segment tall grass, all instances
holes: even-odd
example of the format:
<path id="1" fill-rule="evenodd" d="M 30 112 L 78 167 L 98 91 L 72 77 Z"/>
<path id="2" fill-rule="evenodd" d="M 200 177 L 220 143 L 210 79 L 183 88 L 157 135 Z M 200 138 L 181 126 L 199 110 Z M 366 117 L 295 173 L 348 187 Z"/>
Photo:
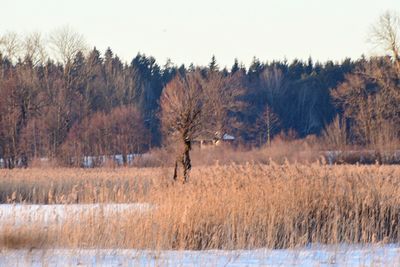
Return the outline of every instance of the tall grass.
<path id="1" fill-rule="evenodd" d="M 236 249 L 266 247 L 273 248 L 295 247 L 313 243 L 334 244 L 343 243 L 387 243 L 400 241 L 400 167 L 375 165 L 367 166 L 340 166 L 288 164 L 280 165 L 272 163 L 268 165 L 255 164 L 214 166 L 193 168 L 190 183 L 183 185 L 170 183 L 167 176 L 172 170 L 163 168 L 145 169 L 104 169 L 88 170 L 72 169 L 0 171 L 1 198 L 16 201 L 55 203 L 75 192 L 80 196 L 74 199 L 74 203 L 101 202 L 146 202 L 154 204 L 155 208 L 146 213 L 128 212 L 115 217 L 89 216 L 80 219 L 78 225 L 73 215 L 60 225 L 44 228 L 39 225 L 24 225 L 19 229 L 3 227 L 0 234 L 1 243 L 7 247 L 6 240 L 13 240 L 12 244 L 20 244 L 18 236 L 34 231 L 34 240 L 41 240 L 36 246 L 45 246 L 47 238 L 51 246 L 74 247 L 103 247 L 165 249 Z M 50 202 L 49 190 L 53 195 Z"/>

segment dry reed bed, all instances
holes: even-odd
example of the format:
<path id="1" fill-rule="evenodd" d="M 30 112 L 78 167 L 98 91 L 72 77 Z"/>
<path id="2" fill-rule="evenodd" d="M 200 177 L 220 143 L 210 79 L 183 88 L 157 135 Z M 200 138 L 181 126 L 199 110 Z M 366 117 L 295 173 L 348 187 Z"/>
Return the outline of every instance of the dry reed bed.
<path id="1" fill-rule="evenodd" d="M 33 168 L 29 169 L 17 169 L 11 170 L 0 169 L 0 203 L 19 203 L 42 204 L 60 204 L 83 203 L 126 203 L 137 202 L 141 196 L 145 195 L 156 181 L 164 180 L 164 179 L 167 169 L 155 168 L 130 169 L 126 168 L 100 168 L 90 169 L 68 168 Z"/>
<path id="2" fill-rule="evenodd" d="M 10 191 L 1 193 L 8 198 L 13 194 L 46 202 L 47 189 L 70 195 L 76 185 L 81 188 L 79 201 L 88 202 L 95 200 L 93 188 L 103 193 L 97 199 L 101 201 L 137 201 L 153 203 L 158 207 L 148 213 L 128 213 L 111 219 L 105 219 L 100 216 L 81 219 L 84 223 L 76 224 L 72 216 L 65 223 L 42 230 L 38 225 L 25 226 L 17 230 L 5 227 L 2 231 L 0 238 L 2 244 L 9 247 L 7 240 L 20 244 L 16 240 L 23 240 L 30 231 L 35 233 L 35 240 L 41 240 L 36 246 L 87 247 L 170 249 L 237 249 L 262 247 L 277 248 L 295 247 L 311 243 L 336 244 L 341 243 L 400 242 L 400 166 L 330 166 L 317 164 L 307 165 L 294 164 L 278 165 L 273 163 L 269 165 L 236 165 L 195 168 L 187 185 L 174 185 L 167 180 L 169 169 L 106 169 L 88 170 L 70 169 L 1 171 L 1 185 L 7 185 Z M 23 242 L 29 247 L 33 245 L 28 242 Z M 122 193 L 116 194 L 120 188 Z"/>

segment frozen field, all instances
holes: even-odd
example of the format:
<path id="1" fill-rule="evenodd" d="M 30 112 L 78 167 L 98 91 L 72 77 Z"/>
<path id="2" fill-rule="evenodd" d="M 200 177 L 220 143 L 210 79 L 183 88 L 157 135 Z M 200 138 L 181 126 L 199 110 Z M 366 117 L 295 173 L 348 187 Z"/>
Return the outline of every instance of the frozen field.
<path id="1" fill-rule="evenodd" d="M 400 266 L 400 247 L 395 245 L 361 247 L 357 246 L 347 246 L 343 245 L 338 247 L 330 246 L 324 246 L 292 250 L 256 250 L 224 251 L 220 250 L 202 251 L 158 251 L 116 250 L 67 250 L 63 249 L 45 250 L 2 250 L 0 257 L 0 266 Z"/>

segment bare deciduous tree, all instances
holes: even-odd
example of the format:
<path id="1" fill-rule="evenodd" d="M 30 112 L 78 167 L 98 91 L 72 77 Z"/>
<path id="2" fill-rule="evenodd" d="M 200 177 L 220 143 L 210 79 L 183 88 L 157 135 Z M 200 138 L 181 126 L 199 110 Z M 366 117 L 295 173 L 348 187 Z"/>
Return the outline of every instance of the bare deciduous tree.
<path id="1" fill-rule="evenodd" d="M 35 66 L 41 63 L 45 63 L 47 57 L 48 57 L 45 45 L 45 42 L 40 32 L 34 32 L 29 34 L 25 37 L 25 38 L 22 44 L 23 50 L 24 50 L 25 58 L 29 59 L 32 63 L 34 67 Z"/>
<path id="2" fill-rule="evenodd" d="M 195 71 L 183 76 L 176 76 L 165 88 L 160 99 L 161 111 L 160 116 L 165 136 L 169 136 L 171 140 L 178 148 L 174 174 L 174 180 L 179 180 L 184 183 L 188 181 L 191 165 L 190 152 L 192 142 L 201 135 L 211 135 L 220 139 L 228 128 L 234 128 L 234 121 L 232 113 L 239 111 L 243 105 L 237 98 L 244 92 L 241 86 L 239 77 L 233 76 L 224 76 L 219 73 L 213 72 L 206 76 L 202 76 L 201 71 Z"/>
<path id="3" fill-rule="evenodd" d="M 260 139 L 263 134 L 265 136 L 266 142 L 268 146 L 271 146 L 271 141 L 273 133 L 278 129 L 280 124 L 279 119 L 279 117 L 272 111 L 271 107 L 267 104 L 263 112 L 256 122 L 257 130 L 258 130 L 260 135 Z M 260 145 L 262 143 L 260 140 Z"/>
<path id="4" fill-rule="evenodd" d="M 9 59 L 14 61 L 18 59 L 20 51 L 21 51 L 21 42 L 18 36 L 15 32 L 9 32 L 0 37 L 0 53 L 7 57 Z"/>
<path id="5" fill-rule="evenodd" d="M 280 95 L 284 93 L 285 87 L 284 77 L 281 70 L 276 67 L 271 67 L 273 68 L 268 68 L 263 71 L 260 76 L 261 90 L 262 88 L 261 95 L 265 106 L 262 112 L 258 117 L 256 123 L 256 129 L 260 138 L 260 144 L 263 143 L 261 140 L 263 136 L 266 140 L 267 145 L 271 145 L 272 136 L 278 129 L 280 125 L 280 121 L 278 115 L 274 111 L 272 107 L 276 107 L 276 103 Z"/>
<path id="6" fill-rule="evenodd" d="M 160 99 L 161 111 L 160 116 L 165 137 L 169 135 L 178 146 L 177 156 L 173 179 L 179 180 L 183 183 L 187 183 L 191 164 L 190 153 L 192 141 L 201 133 L 204 121 L 203 105 L 204 101 L 204 93 L 201 76 L 197 71 L 183 76 L 176 76 L 165 88 Z M 182 167 L 182 173 L 179 171 Z"/>
<path id="7" fill-rule="evenodd" d="M 274 68 L 264 70 L 262 74 L 261 75 L 261 85 L 264 92 L 266 96 L 266 101 L 272 105 L 274 104 L 275 100 L 280 94 L 284 93 L 283 91 L 285 88 L 284 80 L 284 76 L 281 70 L 275 67 L 272 67 Z"/>
<path id="8" fill-rule="evenodd" d="M 399 14 L 395 12 L 387 11 L 379 17 L 379 19 L 376 24 L 371 27 L 371 29 L 369 41 L 375 45 L 381 48 L 386 52 L 391 54 L 399 72 L 400 70 L 400 18 Z"/>
<path id="9" fill-rule="evenodd" d="M 137 154 L 142 152 L 148 142 L 145 137 L 149 135 L 148 130 L 144 127 L 144 123 L 140 112 L 132 106 L 116 107 L 109 113 L 98 112 L 94 114 L 89 118 L 85 118 L 82 122 L 75 124 L 69 132 L 68 136 L 62 147 L 64 160 L 69 163 L 81 165 L 83 156 L 93 156 L 99 160 L 99 165 L 103 156 L 109 156 L 122 155 L 122 164 L 127 165 L 129 154 Z"/>
<path id="10" fill-rule="evenodd" d="M 371 28 L 370 37 L 369 41 L 378 47 L 382 48 L 391 57 L 382 57 L 372 58 L 368 61 L 363 62 L 352 74 L 347 75 L 344 82 L 335 90 L 333 90 L 331 95 L 343 112 L 345 119 L 350 119 L 351 127 L 352 139 L 360 144 L 376 146 L 383 146 L 400 137 L 400 121 L 399 117 L 400 113 L 400 90 L 398 82 L 400 78 L 400 18 L 397 13 L 386 11 Z"/>
<path id="11" fill-rule="evenodd" d="M 357 143 L 376 146 L 383 140 L 389 140 L 394 138 L 388 136 L 382 139 L 383 132 L 381 131 L 383 127 L 388 128 L 388 125 L 396 126 L 393 129 L 395 136 L 400 136 L 400 120 L 399 116 L 400 112 L 400 91 L 398 85 L 398 76 L 392 61 L 386 58 L 376 58 L 371 60 L 358 67 L 354 73 L 347 75 L 345 81 L 331 92 L 333 98 L 342 111 L 345 118 L 350 119 L 352 126 L 353 139 L 357 140 Z"/>
<path id="12" fill-rule="evenodd" d="M 50 36 L 50 41 L 51 47 L 55 53 L 55 57 L 59 60 L 65 65 L 70 64 L 78 52 L 86 50 L 86 43 L 84 37 L 80 34 L 74 31 L 68 26 L 63 27 L 58 29 L 53 32 Z"/>

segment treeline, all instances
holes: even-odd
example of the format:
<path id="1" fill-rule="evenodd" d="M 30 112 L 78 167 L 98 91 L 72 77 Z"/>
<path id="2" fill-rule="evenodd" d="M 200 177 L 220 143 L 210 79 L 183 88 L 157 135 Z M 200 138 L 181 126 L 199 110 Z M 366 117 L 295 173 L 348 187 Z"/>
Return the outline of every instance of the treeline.
<path id="1" fill-rule="evenodd" d="M 217 73 L 220 79 L 236 80 L 235 98 L 241 105 L 233 111 L 226 112 L 225 116 L 234 118 L 220 130 L 235 136 L 241 143 L 258 146 L 269 143 L 274 135 L 281 132 L 300 138 L 309 135 L 318 135 L 332 147 L 348 145 L 373 146 L 398 140 L 400 128 L 400 76 L 398 55 L 368 59 L 364 58 L 354 61 L 347 59 L 341 62 L 314 62 L 311 58 L 307 61 L 295 60 L 291 62 L 283 61 L 263 62 L 256 57 L 247 69 L 236 60 L 231 68 L 220 68 L 214 56 L 208 66 L 178 66 L 169 61 L 161 67 L 153 57 L 138 54 L 129 64 L 122 62 L 109 47 L 103 54 L 95 48 L 88 50 L 84 48 L 82 38 L 68 30 L 63 30 L 54 35 L 51 39 L 55 56 L 51 57 L 44 48 L 40 35 L 35 34 L 18 43 L 15 35 L 4 35 L 0 42 L 0 155 L 4 166 L 11 168 L 17 165 L 27 165 L 31 159 L 44 157 L 79 166 L 82 156 L 94 156 L 122 154 L 125 162 L 128 154 L 142 153 L 152 148 L 161 146 L 163 141 L 160 124 L 160 99 L 164 88 L 176 75 L 183 76 L 195 72 L 207 77 L 211 73 Z"/>
<path id="2" fill-rule="evenodd" d="M 78 52 L 71 62 L 64 65 L 50 61 L 40 64 L 34 64 L 30 58 L 19 60 L 14 64 L 5 56 L 0 56 L 0 157 L 6 160 L 6 164 L 11 167 L 21 160 L 25 162 L 30 158 L 42 157 L 61 158 L 69 151 L 73 151 L 73 146 L 83 148 L 79 153 L 83 155 L 123 153 L 127 149 L 136 153 L 155 145 L 159 145 L 158 123 L 156 115 L 158 99 L 163 87 L 163 78 L 159 68 L 153 59 L 138 55 L 129 66 L 124 64 L 108 49 L 103 58 L 98 50 L 94 49 L 85 57 L 82 52 Z"/>

